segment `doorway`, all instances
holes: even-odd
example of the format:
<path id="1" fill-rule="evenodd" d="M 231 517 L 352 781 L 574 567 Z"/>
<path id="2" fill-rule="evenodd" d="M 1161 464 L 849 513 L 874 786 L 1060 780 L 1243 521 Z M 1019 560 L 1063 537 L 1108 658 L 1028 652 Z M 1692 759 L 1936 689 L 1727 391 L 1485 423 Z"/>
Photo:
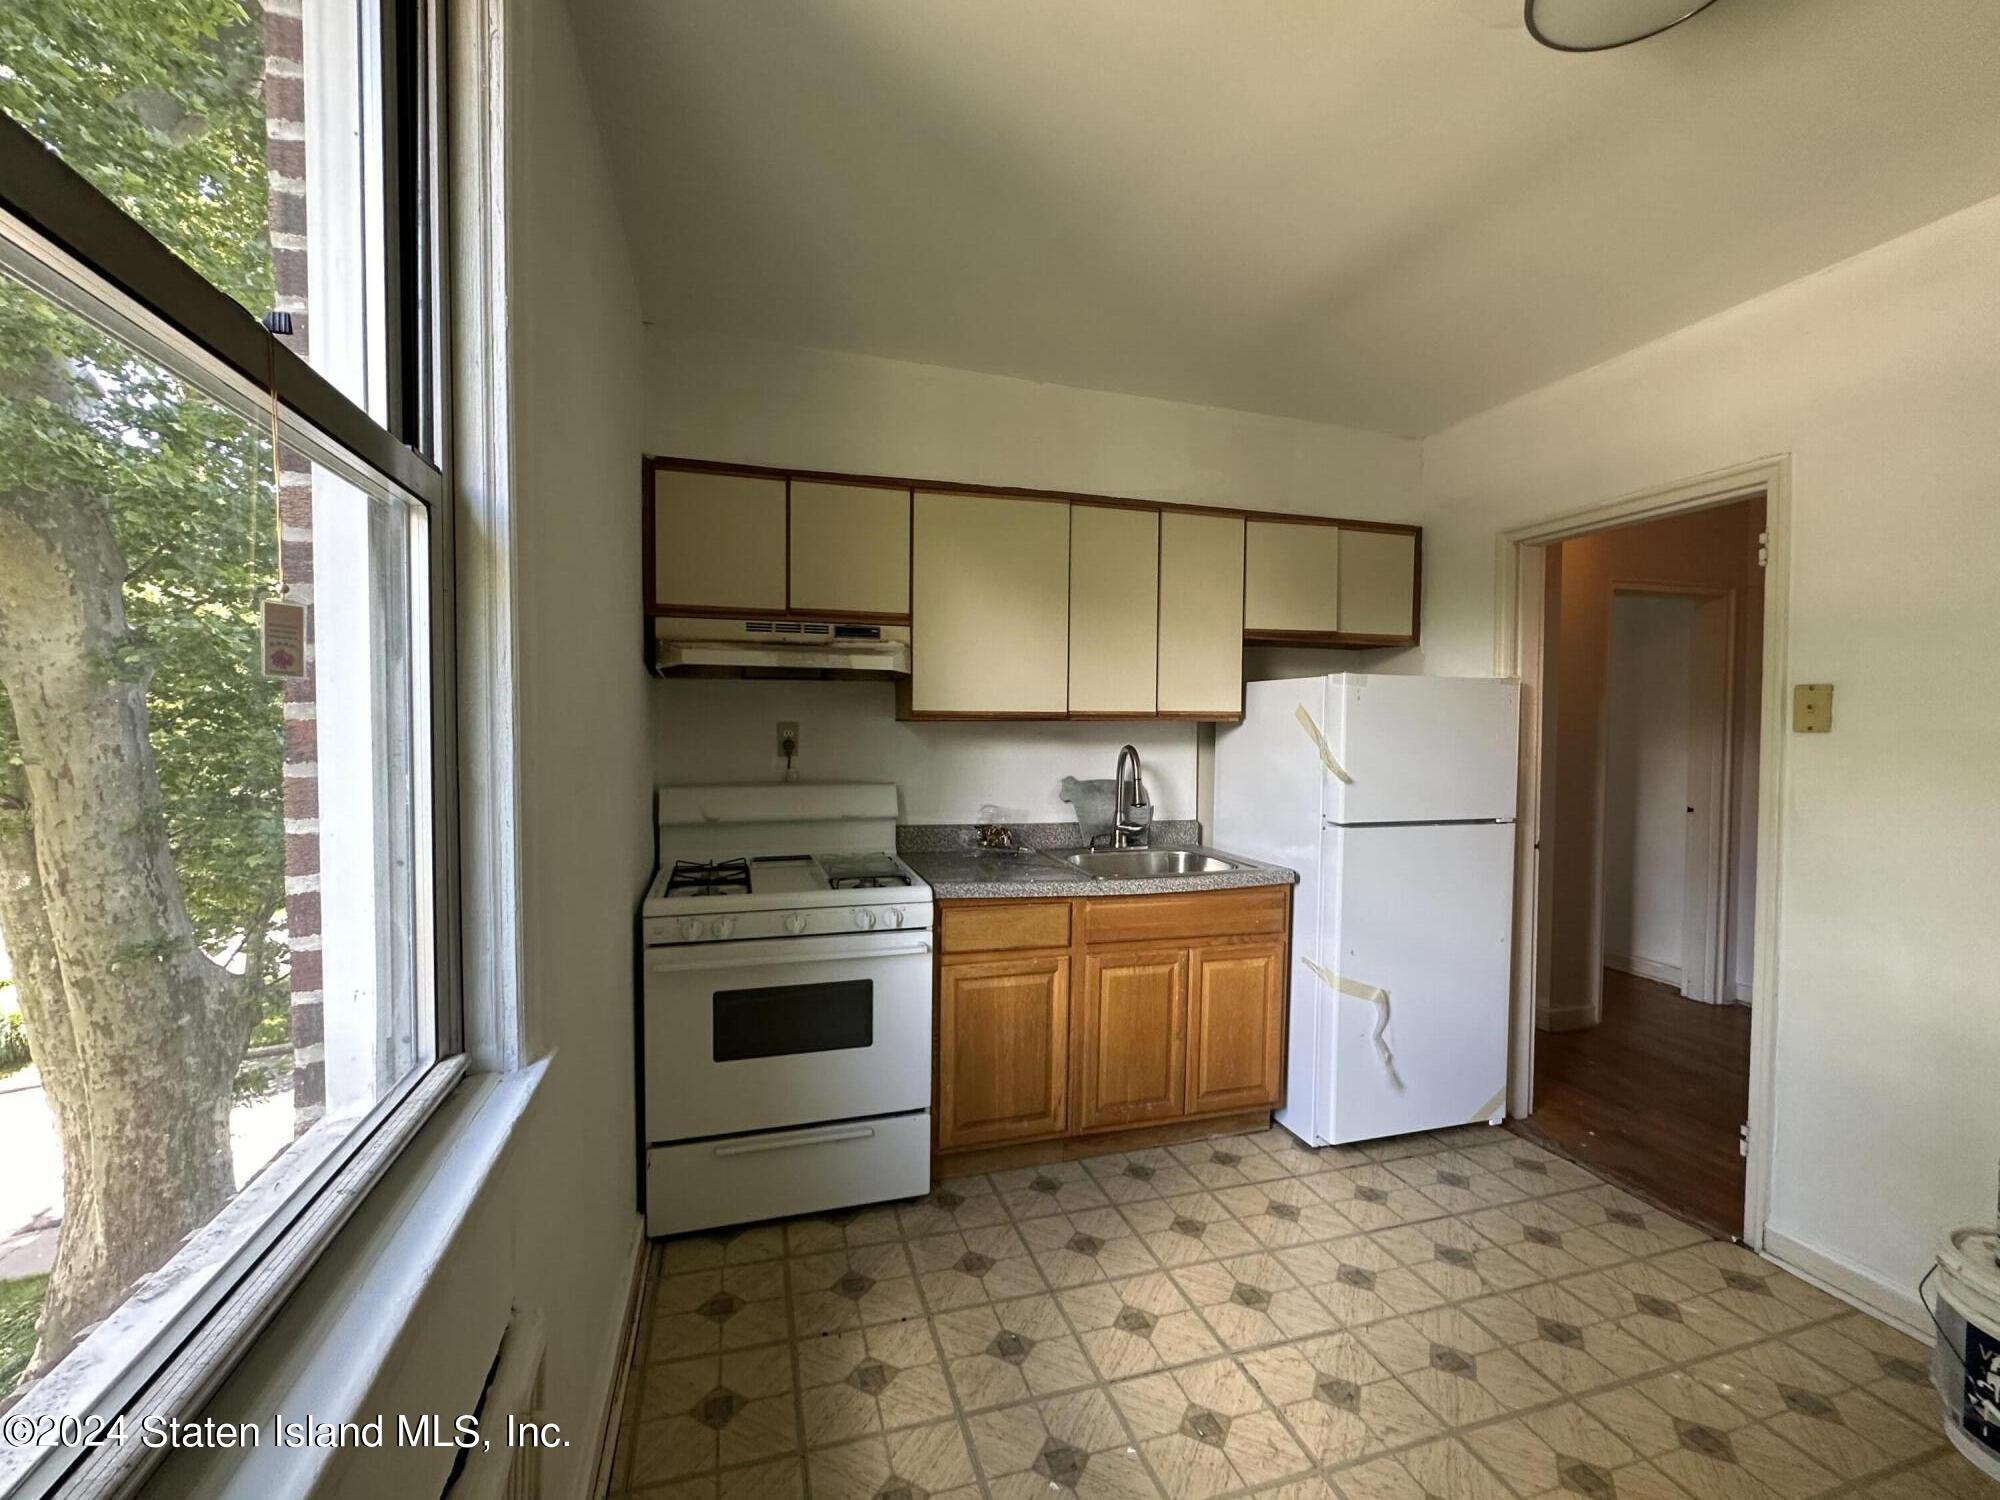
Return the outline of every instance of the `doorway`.
<path id="1" fill-rule="evenodd" d="M 1754 1224 L 1745 1143 L 1752 1114 L 1757 942 L 1760 748 L 1765 709 L 1767 491 L 1761 489 L 1571 528 L 1535 546 L 1513 543 L 1536 593 L 1518 599 L 1531 787 L 1523 787 L 1523 1001 L 1516 1028 L 1515 1127 L 1688 1219 L 1738 1239 Z"/>

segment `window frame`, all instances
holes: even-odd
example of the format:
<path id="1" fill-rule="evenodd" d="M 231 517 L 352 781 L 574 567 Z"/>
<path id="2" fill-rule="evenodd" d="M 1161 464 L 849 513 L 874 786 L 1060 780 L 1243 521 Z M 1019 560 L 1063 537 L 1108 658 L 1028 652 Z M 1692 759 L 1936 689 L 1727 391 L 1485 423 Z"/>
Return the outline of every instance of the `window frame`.
<path id="1" fill-rule="evenodd" d="M 275 400 L 285 443 L 377 493 L 388 483 L 418 503 L 425 535 L 426 613 L 412 620 L 426 646 L 414 797 L 430 814 L 417 820 L 420 932 L 432 955 L 433 1060 L 403 1080 L 271 1206 L 209 1280 L 107 1387 L 93 1414 L 190 1418 L 211 1396 L 383 1174 L 467 1072 L 461 945 L 456 560 L 448 352 L 453 348 L 446 262 L 444 0 L 379 0 L 371 27 L 380 47 L 388 369 L 387 421 L 380 423 L 264 327 L 256 316 L 195 271 L 21 124 L 0 113 L 0 266 L 260 425 L 270 421 Z M 131 1489 L 165 1454 L 129 1440 L 116 1445 L 49 1447 L 5 1490 L 6 1500 L 117 1494 Z"/>

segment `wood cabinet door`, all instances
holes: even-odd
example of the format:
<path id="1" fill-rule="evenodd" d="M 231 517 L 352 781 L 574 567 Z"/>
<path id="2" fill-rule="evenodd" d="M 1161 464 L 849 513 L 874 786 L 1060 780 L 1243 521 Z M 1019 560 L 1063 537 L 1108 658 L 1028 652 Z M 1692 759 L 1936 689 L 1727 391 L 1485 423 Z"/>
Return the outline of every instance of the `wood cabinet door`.
<path id="1" fill-rule="evenodd" d="M 1156 710 L 1156 680 L 1158 660 L 1160 515 L 1156 511 L 1077 504 L 1070 506 L 1070 590 L 1068 711 L 1072 713 L 1153 714 Z"/>
<path id="2" fill-rule="evenodd" d="M 941 1150 L 1060 1135 L 1065 1128 L 1069 1022 L 1069 961 L 1066 955 L 996 962 L 940 965 L 938 988 L 938 1143 Z"/>
<path id="3" fill-rule="evenodd" d="M 1068 704 L 1069 506 L 1061 503 L 986 496 L 918 492 L 913 514 L 911 711 L 915 714 L 1017 717 L 1063 716 Z"/>
<path id="4" fill-rule="evenodd" d="M 1330 524 L 1252 520 L 1246 523 L 1246 567 L 1244 630 L 1248 634 L 1331 634 L 1340 630 L 1339 611 L 1341 530 Z"/>
<path id="5" fill-rule="evenodd" d="M 654 470 L 655 604 L 712 611 L 781 612 L 787 607 L 786 480 L 778 478 L 661 469 Z"/>
<path id="6" fill-rule="evenodd" d="M 1075 1029 L 1076 1129 L 1131 1125 L 1178 1117 L 1185 1112 L 1187 1073 L 1186 1056 L 1190 953 L 1185 947 L 1143 951 L 1087 954 Z"/>
<path id="7" fill-rule="evenodd" d="M 1386 532 L 1342 527 L 1340 531 L 1338 627 L 1343 634 L 1409 638 L 1415 635 L 1417 536 L 1406 532 Z"/>
<path id="8" fill-rule="evenodd" d="M 1162 714 L 1234 717 L 1242 713 L 1245 525 L 1241 518 L 1167 511 L 1160 518 L 1158 669 L 1157 710 Z"/>
<path id="9" fill-rule="evenodd" d="M 857 616 L 909 616 L 911 494 L 907 489 L 795 480 L 790 483 L 789 517 L 790 607 L 794 610 Z"/>
<path id="10" fill-rule="evenodd" d="M 1274 1106 L 1281 1100 L 1281 1063 L 1285 991 L 1285 948 L 1282 942 L 1196 949 L 1193 955 L 1188 1058 L 1187 1113 L 1196 1114 Z"/>

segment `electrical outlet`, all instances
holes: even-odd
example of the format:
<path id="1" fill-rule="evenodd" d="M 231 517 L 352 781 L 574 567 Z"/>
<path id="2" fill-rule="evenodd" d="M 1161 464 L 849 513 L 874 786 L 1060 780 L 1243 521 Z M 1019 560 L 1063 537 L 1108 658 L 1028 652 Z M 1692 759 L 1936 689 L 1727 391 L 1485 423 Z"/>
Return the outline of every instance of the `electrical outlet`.
<path id="1" fill-rule="evenodd" d="M 1831 731 L 1833 715 L 1833 684 L 1796 684 L 1794 688 L 1792 729 L 1797 733 L 1823 733 Z"/>
<path id="2" fill-rule="evenodd" d="M 777 725 L 777 752 L 780 757 L 789 760 L 795 758 L 799 752 L 799 723 L 791 721 L 780 721 Z"/>

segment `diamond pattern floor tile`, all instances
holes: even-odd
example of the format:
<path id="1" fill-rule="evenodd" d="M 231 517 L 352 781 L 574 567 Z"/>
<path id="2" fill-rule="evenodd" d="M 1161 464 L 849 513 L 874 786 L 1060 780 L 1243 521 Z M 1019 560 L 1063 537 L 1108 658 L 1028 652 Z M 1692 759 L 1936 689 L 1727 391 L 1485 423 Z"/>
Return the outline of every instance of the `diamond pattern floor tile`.
<path id="1" fill-rule="evenodd" d="M 618 1500 L 1463 1500 L 1985 1500 L 1999 1492 L 1943 1440 L 1924 1347 L 1739 1247 L 1717 1241 L 1538 1146 L 1483 1126 L 1318 1151 L 1273 1130 L 942 1181 L 923 1199 L 676 1238 L 656 1247 L 611 1471 Z"/>

